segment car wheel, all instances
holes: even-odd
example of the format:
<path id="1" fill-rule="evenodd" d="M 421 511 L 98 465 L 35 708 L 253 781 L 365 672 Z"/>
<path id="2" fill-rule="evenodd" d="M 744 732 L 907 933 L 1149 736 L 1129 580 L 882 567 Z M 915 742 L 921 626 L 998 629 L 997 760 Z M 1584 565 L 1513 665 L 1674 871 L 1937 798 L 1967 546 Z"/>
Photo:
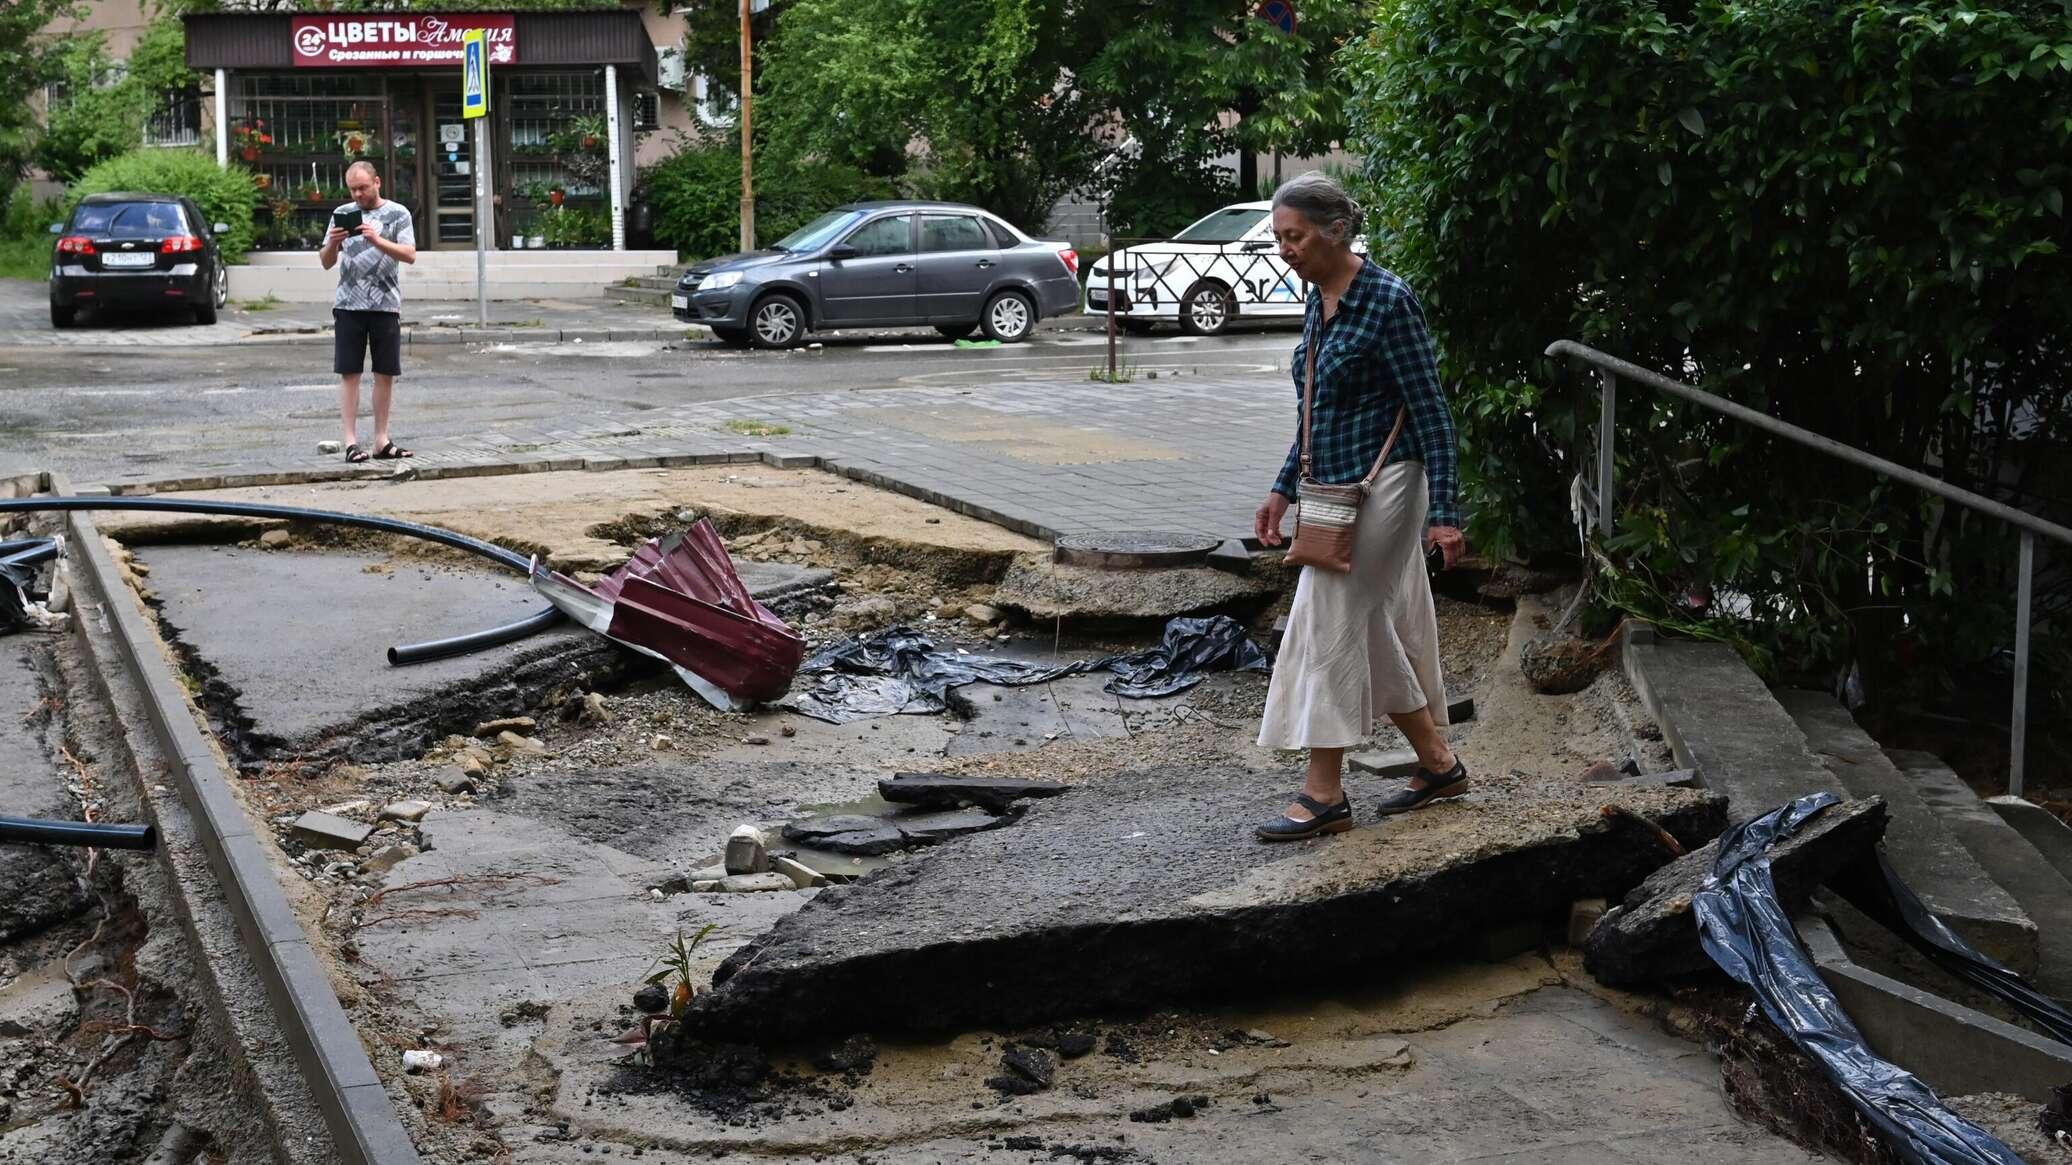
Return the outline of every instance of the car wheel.
<path id="1" fill-rule="evenodd" d="M 1155 325 L 1149 321 L 1139 320 L 1126 320 L 1120 322 L 1120 327 L 1128 334 L 1134 336 L 1142 336 L 1149 335 L 1153 330 Z"/>
<path id="2" fill-rule="evenodd" d="M 1182 331 L 1189 335 L 1200 336 L 1215 336 L 1225 330 L 1236 310 L 1234 299 L 1229 290 L 1221 284 L 1208 280 L 1201 280 L 1189 287 L 1179 303 L 1179 320 Z"/>
<path id="3" fill-rule="evenodd" d="M 988 338 L 1005 343 L 1018 342 L 1027 338 L 1033 330 L 1035 322 L 1035 310 L 1029 298 L 1018 291 L 1002 291 L 989 300 L 981 317 L 981 326 Z"/>
<path id="4" fill-rule="evenodd" d="M 954 340 L 969 337 L 978 327 L 977 323 L 968 323 L 953 325 L 936 325 L 935 330 L 944 337 Z"/>
<path id="5" fill-rule="evenodd" d="M 73 306 L 62 306 L 53 302 L 50 306 L 50 318 L 54 328 L 69 328 L 75 323 L 77 309 Z"/>
<path id="6" fill-rule="evenodd" d="M 212 289 L 212 300 L 215 308 L 220 310 L 227 305 L 228 297 L 228 282 L 227 267 L 218 257 L 215 268 L 215 276 Z"/>
<path id="7" fill-rule="evenodd" d="M 806 330 L 804 307 L 799 301 L 786 294 L 772 294 L 756 302 L 750 310 L 750 340 L 755 347 L 767 349 L 784 349 L 796 346 L 802 339 Z"/>
<path id="8" fill-rule="evenodd" d="M 745 328 L 721 327 L 716 326 L 711 329 L 716 339 L 728 347 L 739 348 L 748 347 L 750 340 L 750 332 Z"/>
<path id="9" fill-rule="evenodd" d="M 198 304 L 193 307 L 194 322 L 199 325 L 214 325 L 218 319 L 218 309 L 214 303 Z"/>

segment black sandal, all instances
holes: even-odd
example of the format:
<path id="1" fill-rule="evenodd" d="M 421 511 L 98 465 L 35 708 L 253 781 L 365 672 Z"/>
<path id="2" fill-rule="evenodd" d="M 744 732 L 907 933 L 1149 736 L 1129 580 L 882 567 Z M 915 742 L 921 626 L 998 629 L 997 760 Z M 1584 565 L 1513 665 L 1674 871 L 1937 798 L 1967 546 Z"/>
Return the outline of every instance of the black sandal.
<path id="1" fill-rule="evenodd" d="M 345 460 L 351 463 L 362 463 L 369 460 L 369 455 L 356 444 L 349 444 L 344 451 Z"/>
<path id="2" fill-rule="evenodd" d="M 1260 840 L 1270 842 L 1300 840 L 1322 834 L 1343 832 L 1355 827 L 1349 796 L 1345 797 L 1337 805 L 1327 805 L 1298 791 L 1294 799 L 1301 806 L 1314 814 L 1310 820 L 1298 820 L 1284 814 L 1255 828 L 1255 833 Z"/>
<path id="3" fill-rule="evenodd" d="M 1404 789 L 1383 800 L 1378 808 L 1382 816 L 1396 815 L 1421 808 L 1438 799 L 1459 796 L 1469 790 L 1469 772 L 1457 757 L 1452 769 L 1441 775 L 1422 770 L 1419 775 L 1429 783 L 1421 790 L 1406 783 Z"/>
<path id="4" fill-rule="evenodd" d="M 401 448 L 391 441 L 385 444 L 371 455 L 376 459 L 400 459 L 414 457 L 414 452 Z"/>

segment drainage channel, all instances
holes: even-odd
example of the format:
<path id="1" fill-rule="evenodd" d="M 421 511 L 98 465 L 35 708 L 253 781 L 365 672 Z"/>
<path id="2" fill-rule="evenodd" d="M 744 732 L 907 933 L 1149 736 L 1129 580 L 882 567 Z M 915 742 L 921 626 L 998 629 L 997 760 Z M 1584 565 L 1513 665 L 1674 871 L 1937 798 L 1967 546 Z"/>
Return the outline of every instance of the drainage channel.
<path id="1" fill-rule="evenodd" d="M 64 516 L 80 610 L 96 610 L 105 622 L 107 636 L 83 635 L 100 671 L 117 674 L 141 696 L 148 714 L 148 732 L 191 820 L 192 831 L 222 892 L 281 1034 L 293 1056 L 337 1158 L 358 1165 L 403 1165 L 421 1160 L 284 893 L 246 815 L 234 797 L 224 765 L 194 719 L 147 620 L 130 595 L 89 513 L 75 509 Z M 56 475 L 43 475 L 40 488 L 62 496 L 70 493 L 69 484 Z"/>

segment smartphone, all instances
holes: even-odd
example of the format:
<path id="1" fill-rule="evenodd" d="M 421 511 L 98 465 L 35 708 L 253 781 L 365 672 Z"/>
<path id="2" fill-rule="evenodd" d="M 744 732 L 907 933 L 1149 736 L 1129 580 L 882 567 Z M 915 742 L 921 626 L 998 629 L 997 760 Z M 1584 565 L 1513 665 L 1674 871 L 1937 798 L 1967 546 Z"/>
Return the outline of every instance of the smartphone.
<path id="1" fill-rule="evenodd" d="M 363 221 L 363 212 L 357 208 L 353 210 L 334 212 L 332 225 L 345 231 L 350 235 L 357 232 Z"/>

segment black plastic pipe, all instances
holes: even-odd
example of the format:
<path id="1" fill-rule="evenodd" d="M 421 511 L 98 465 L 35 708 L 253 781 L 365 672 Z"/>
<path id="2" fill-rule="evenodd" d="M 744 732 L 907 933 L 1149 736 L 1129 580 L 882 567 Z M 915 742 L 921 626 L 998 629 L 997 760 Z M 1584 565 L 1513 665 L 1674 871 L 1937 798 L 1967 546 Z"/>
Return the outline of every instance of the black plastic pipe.
<path id="1" fill-rule="evenodd" d="M 392 518 L 269 504 L 146 496 L 138 497 L 42 497 L 0 499 L 0 513 L 103 510 L 190 513 L 320 522 L 356 527 L 421 539 L 476 554 L 529 576 L 531 560 L 505 548 L 448 530 Z M 517 622 L 445 639 L 392 647 L 387 655 L 392 665 L 401 666 L 460 655 L 525 638 L 555 625 L 565 616 L 551 605 Z"/>
<path id="2" fill-rule="evenodd" d="M 28 566 L 38 564 L 56 557 L 58 553 L 58 543 L 52 539 L 35 540 L 35 544 L 9 551 L 5 545 L 0 545 L 0 565 L 15 566 Z"/>
<path id="3" fill-rule="evenodd" d="M 0 816 L 0 843 L 85 847 L 148 851 L 156 848 L 155 826 L 65 821 Z"/>

